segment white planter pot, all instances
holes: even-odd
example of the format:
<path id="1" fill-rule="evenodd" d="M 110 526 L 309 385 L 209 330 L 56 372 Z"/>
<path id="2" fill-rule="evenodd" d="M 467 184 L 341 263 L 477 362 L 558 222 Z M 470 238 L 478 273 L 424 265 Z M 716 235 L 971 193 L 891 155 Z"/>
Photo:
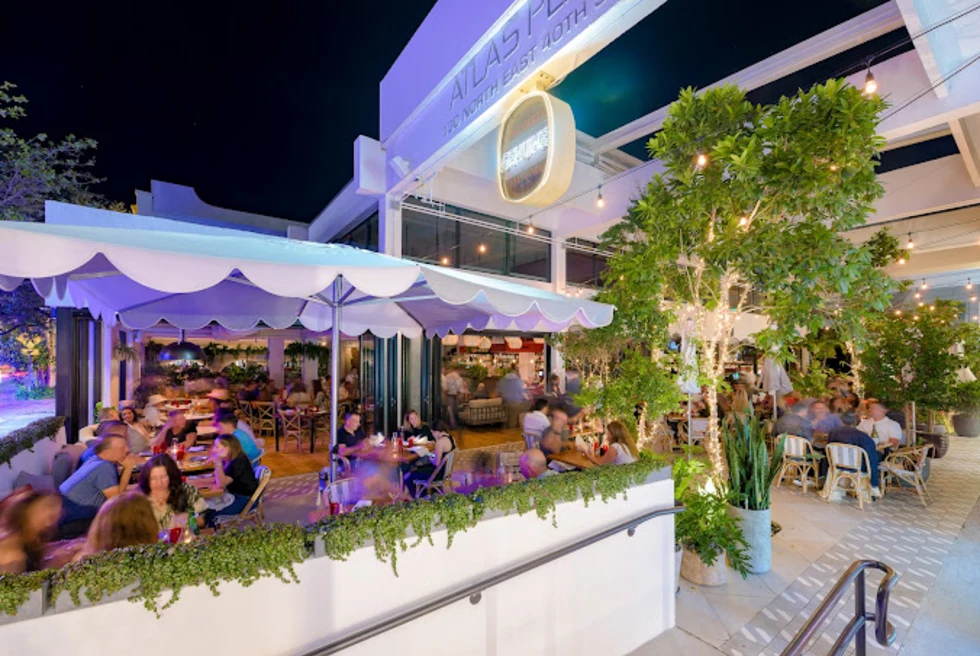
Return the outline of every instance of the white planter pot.
<path id="1" fill-rule="evenodd" d="M 722 552 L 718 554 L 713 565 L 709 566 L 705 564 L 697 554 L 684 548 L 683 551 L 681 573 L 684 578 L 696 584 L 704 586 L 717 586 L 724 585 L 727 581 L 727 573 L 725 556 Z"/>
<path id="2" fill-rule="evenodd" d="M 675 544 L 675 594 L 679 593 L 680 588 L 681 568 L 682 567 L 683 549 L 679 544 Z"/>
<path id="3" fill-rule="evenodd" d="M 747 551 L 749 571 L 756 574 L 768 572 L 771 568 L 772 552 L 771 523 L 771 509 L 759 510 L 748 510 L 729 505 L 729 514 L 739 519 L 744 536 L 749 546 Z"/>

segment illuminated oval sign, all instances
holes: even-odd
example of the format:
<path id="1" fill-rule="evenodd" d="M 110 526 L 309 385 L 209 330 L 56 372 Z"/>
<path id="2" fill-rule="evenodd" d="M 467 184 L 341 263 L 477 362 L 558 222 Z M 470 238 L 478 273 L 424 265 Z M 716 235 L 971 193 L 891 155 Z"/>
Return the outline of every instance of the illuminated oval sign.
<path id="1" fill-rule="evenodd" d="M 576 138 L 574 118 L 569 105 L 543 92 L 536 91 L 527 95 L 508 111 L 499 129 L 497 179 L 501 195 L 506 201 L 541 207 L 549 205 L 559 199 L 570 185 L 575 164 Z"/>

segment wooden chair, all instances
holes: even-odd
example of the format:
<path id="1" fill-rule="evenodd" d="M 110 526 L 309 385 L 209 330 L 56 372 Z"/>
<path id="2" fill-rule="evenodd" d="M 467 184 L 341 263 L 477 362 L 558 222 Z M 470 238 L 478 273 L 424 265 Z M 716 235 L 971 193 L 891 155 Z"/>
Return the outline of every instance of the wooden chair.
<path id="1" fill-rule="evenodd" d="M 447 491 L 452 491 L 454 484 L 452 477 L 455 450 L 448 453 L 444 454 L 442 461 L 435 469 L 430 477 L 427 481 L 415 481 L 416 491 L 415 497 L 419 498 L 424 495 L 430 495 L 434 492 L 438 492 L 441 495 L 445 495 Z M 440 470 L 443 472 L 442 479 L 438 478 Z"/>
<path id="2" fill-rule="evenodd" d="M 902 482 L 914 488 L 918 495 L 923 506 L 927 506 L 927 500 L 931 501 L 922 473 L 929 452 L 933 447 L 932 443 L 923 446 L 903 448 L 896 451 L 887 457 L 884 462 L 879 465 L 879 469 L 883 477 L 881 484 L 882 491 L 885 490 L 889 481 L 893 482 L 896 487 L 902 487 Z"/>
<path id="3" fill-rule="evenodd" d="M 273 402 L 267 402 L 255 401 L 251 403 L 251 419 L 250 423 L 257 436 L 266 437 L 273 437 L 276 433 L 276 404 Z"/>
<path id="4" fill-rule="evenodd" d="M 258 483 L 256 490 L 242 511 L 237 515 L 220 516 L 216 518 L 216 526 L 237 526 L 249 521 L 264 522 L 264 513 L 262 499 L 265 490 L 271 477 L 271 470 L 266 466 L 260 465 L 254 468 L 254 473 Z"/>
<path id="5" fill-rule="evenodd" d="M 863 510 L 863 501 L 865 496 L 871 497 L 870 465 L 867 453 L 862 448 L 852 445 L 836 443 L 828 443 L 826 450 L 829 464 L 827 482 L 824 492 L 826 496 L 826 500 L 830 503 L 833 491 L 840 489 L 857 496 L 859 509 Z M 848 481 L 851 485 L 843 486 L 844 481 Z"/>
<path id="6" fill-rule="evenodd" d="M 278 410 L 277 415 L 280 425 L 280 430 L 283 441 L 284 450 L 291 439 L 295 439 L 297 446 L 297 452 L 301 452 L 303 440 L 306 433 L 303 424 L 303 416 L 301 412 L 296 410 Z"/>
<path id="7" fill-rule="evenodd" d="M 785 440 L 784 452 L 781 469 L 777 478 L 776 487 L 780 487 L 784 478 L 789 475 L 791 480 L 800 479 L 804 495 L 806 494 L 811 474 L 814 486 L 819 487 L 817 462 L 822 458 L 814 450 L 812 444 L 803 437 L 782 434 L 775 441 Z"/>

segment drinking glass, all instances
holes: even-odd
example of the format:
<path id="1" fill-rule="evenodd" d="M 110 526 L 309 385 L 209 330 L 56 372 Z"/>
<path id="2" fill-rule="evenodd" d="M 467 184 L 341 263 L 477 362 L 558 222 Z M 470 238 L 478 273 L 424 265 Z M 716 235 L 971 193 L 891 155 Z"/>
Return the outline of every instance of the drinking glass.
<path id="1" fill-rule="evenodd" d="M 183 528 L 179 526 L 175 527 L 172 527 L 169 532 L 170 544 L 177 544 L 180 540 L 183 530 Z"/>

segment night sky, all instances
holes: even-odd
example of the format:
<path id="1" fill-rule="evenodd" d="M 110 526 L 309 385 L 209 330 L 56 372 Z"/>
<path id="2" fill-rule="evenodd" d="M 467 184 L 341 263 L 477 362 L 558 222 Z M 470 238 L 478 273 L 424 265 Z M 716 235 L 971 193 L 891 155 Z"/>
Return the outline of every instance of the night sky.
<path id="1" fill-rule="evenodd" d="M 352 176 L 352 141 L 360 134 L 378 138 L 378 83 L 433 5 L 435 0 L 390 0 L 217 3 L 63 2 L 3 2 L 0 12 L 0 79 L 15 82 L 29 99 L 28 117 L 16 127 L 23 135 L 44 131 L 56 137 L 71 133 L 99 140 L 97 174 L 108 179 L 101 190 L 110 200 L 134 202 L 134 189 L 148 189 L 151 178 L 193 186 L 204 201 L 218 206 L 310 222 Z M 884 2 L 880 0 L 829 0 L 801 5 L 783 0 L 672 0 L 569 76 L 554 92 L 572 105 L 579 128 L 596 136 L 657 108 L 675 98 L 681 86 L 707 84 Z M 818 71 L 815 79 L 798 81 L 806 86 L 834 72 Z"/>

